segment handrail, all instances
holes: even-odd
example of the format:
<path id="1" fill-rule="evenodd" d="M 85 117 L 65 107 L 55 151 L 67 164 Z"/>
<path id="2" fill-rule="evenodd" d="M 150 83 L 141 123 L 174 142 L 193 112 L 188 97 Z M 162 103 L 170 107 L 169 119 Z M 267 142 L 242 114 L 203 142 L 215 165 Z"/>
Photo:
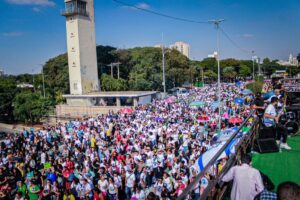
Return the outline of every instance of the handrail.
<path id="1" fill-rule="evenodd" d="M 195 191 L 195 186 L 199 183 L 201 179 L 213 164 L 217 161 L 220 156 L 231 142 L 237 135 L 240 131 L 245 125 L 248 121 L 253 115 L 255 111 L 253 109 L 249 115 L 240 126 L 232 135 L 227 141 L 221 148 L 214 156 L 206 165 L 202 171 L 195 177 L 194 181 L 187 186 L 187 187 L 181 194 L 177 199 L 178 200 L 182 200 L 186 198 L 194 189 Z M 207 195 L 201 195 L 200 198 L 202 200 L 206 199 Z"/>

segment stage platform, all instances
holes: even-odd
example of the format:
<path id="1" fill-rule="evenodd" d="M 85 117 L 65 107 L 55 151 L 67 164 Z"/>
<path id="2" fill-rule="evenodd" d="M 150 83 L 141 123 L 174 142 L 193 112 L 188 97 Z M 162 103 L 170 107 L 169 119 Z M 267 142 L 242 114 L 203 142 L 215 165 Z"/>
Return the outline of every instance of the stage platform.
<path id="1" fill-rule="evenodd" d="M 269 176 L 272 181 L 276 187 L 281 183 L 285 181 L 291 181 L 296 183 L 300 185 L 300 175 L 299 171 L 300 167 L 300 135 L 298 134 L 297 136 L 289 137 L 287 142 L 293 149 L 289 151 L 283 149 L 282 152 L 275 153 L 257 154 L 253 154 L 253 166 Z"/>

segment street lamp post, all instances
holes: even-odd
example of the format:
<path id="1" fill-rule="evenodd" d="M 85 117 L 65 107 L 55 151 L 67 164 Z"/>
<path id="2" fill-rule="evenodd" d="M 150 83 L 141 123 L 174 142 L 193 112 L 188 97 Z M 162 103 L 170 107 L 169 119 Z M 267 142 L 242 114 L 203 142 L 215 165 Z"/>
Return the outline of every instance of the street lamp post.
<path id="1" fill-rule="evenodd" d="M 219 19 L 215 20 L 210 20 L 209 22 L 215 25 L 217 30 L 217 57 L 218 73 L 218 85 L 217 83 L 218 91 L 218 110 L 219 114 L 218 121 L 218 127 L 220 131 L 221 129 L 221 92 L 220 75 L 220 56 L 219 39 L 219 29 L 220 23 L 224 21 L 224 19 Z"/>
<path id="2" fill-rule="evenodd" d="M 43 93 L 45 99 L 45 85 L 44 72 L 43 68 L 42 67 L 42 72 L 43 86 Z"/>
<path id="3" fill-rule="evenodd" d="M 253 76 L 252 74 L 253 78 L 253 82 L 255 82 L 255 65 L 254 61 L 255 63 L 255 58 L 254 53 L 256 52 L 252 51 L 252 55 L 253 67 Z"/>
<path id="4" fill-rule="evenodd" d="M 41 66 L 42 70 L 42 75 L 43 89 L 43 95 L 45 99 L 45 84 L 44 73 L 44 69 L 43 64 L 38 64 Z"/>
<path id="5" fill-rule="evenodd" d="M 162 85 L 163 83 L 164 96 L 165 98 L 166 92 L 166 85 L 165 70 L 165 55 L 164 46 L 162 43 L 162 61 L 163 75 L 163 81 Z"/>

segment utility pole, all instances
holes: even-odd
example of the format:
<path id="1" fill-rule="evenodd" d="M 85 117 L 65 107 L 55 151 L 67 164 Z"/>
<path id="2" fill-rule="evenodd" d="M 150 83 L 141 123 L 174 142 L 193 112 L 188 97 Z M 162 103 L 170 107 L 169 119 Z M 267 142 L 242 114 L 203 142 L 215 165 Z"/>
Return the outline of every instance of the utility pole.
<path id="1" fill-rule="evenodd" d="M 252 78 L 253 76 L 253 82 L 255 82 L 255 62 L 254 64 L 255 60 L 254 53 L 256 52 L 252 51 L 252 55 L 253 67 L 253 73 Z"/>
<path id="2" fill-rule="evenodd" d="M 120 63 L 118 61 L 117 65 L 118 73 L 118 81 L 120 78 L 120 72 L 119 67 Z"/>
<path id="3" fill-rule="evenodd" d="M 203 67 L 201 67 L 202 75 L 202 81 L 204 87 L 204 72 Z"/>
<path id="4" fill-rule="evenodd" d="M 116 65 L 118 69 L 118 80 L 120 77 L 119 65 L 122 63 L 118 62 L 114 62 L 116 63 L 112 63 L 109 65 L 111 68 L 111 76 L 113 79 L 113 69 Z"/>
<path id="5" fill-rule="evenodd" d="M 217 19 L 215 20 L 210 20 L 207 22 L 214 24 L 217 30 L 217 57 L 218 73 L 218 85 L 217 83 L 218 91 L 218 113 L 219 111 L 218 126 L 219 130 L 221 131 L 221 95 L 220 74 L 220 56 L 219 39 L 219 29 L 220 23 L 224 21 L 224 19 Z"/>
<path id="6" fill-rule="evenodd" d="M 162 60 L 163 74 L 163 84 L 164 96 L 165 98 L 166 92 L 166 86 L 165 71 L 165 57 L 164 44 L 162 43 Z M 162 41 L 163 43 L 163 33 L 162 35 Z"/>
<path id="7" fill-rule="evenodd" d="M 45 99 L 45 84 L 44 73 L 43 64 L 39 64 L 42 68 L 42 75 L 43 89 L 43 95 Z"/>
<path id="8" fill-rule="evenodd" d="M 259 67 L 258 72 L 259 76 L 261 76 L 261 69 L 260 62 L 260 58 L 258 58 L 258 69 Z"/>
<path id="9" fill-rule="evenodd" d="M 34 93 L 35 91 L 35 83 L 34 74 L 34 70 L 32 68 L 32 73 L 33 85 Z"/>
<path id="10" fill-rule="evenodd" d="M 44 72 L 42 67 L 42 73 L 43 85 L 43 89 L 44 99 L 45 97 L 45 85 Z"/>
<path id="11" fill-rule="evenodd" d="M 111 63 L 111 76 L 113 79 L 113 63 Z"/>

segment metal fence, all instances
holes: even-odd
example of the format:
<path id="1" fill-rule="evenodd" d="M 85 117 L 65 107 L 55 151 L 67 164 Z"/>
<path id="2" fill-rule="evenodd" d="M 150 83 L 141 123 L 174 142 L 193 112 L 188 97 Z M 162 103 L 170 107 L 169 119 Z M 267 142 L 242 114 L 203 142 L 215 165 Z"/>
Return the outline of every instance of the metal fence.
<path id="1" fill-rule="evenodd" d="M 221 182 L 221 179 L 224 175 L 231 167 L 235 165 L 242 155 L 246 153 L 246 149 L 252 146 L 255 133 L 257 129 L 258 121 L 254 116 L 254 111 L 251 111 L 250 115 L 249 115 L 223 146 L 214 156 L 207 164 L 203 170 L 195 177 L 194 181 L 190 183 L 187 187 L 177 199 L 178 200 L 191 199 L 191 193 L 195 190 L 198 185 L 201 185 L 200 180 L 213 168 L 215 168 L 215 164 L 220 156 L 224 151 L 228 145 L 232 142 L 232 140 L 236 138 L 238 134 L 244 126 L 248 123 L 250 119 L 253 119 L 253 124 L 252 122 L 251 128 L 239 141 L 235 146 L 235 154 L 230 155 L 225 165 L 220 173 L 216 175 L 209 181 L 207 186 L 200 196 L 200 200 L 213 199 L 223 199 L 227 189 L 227 185 Z"/>

